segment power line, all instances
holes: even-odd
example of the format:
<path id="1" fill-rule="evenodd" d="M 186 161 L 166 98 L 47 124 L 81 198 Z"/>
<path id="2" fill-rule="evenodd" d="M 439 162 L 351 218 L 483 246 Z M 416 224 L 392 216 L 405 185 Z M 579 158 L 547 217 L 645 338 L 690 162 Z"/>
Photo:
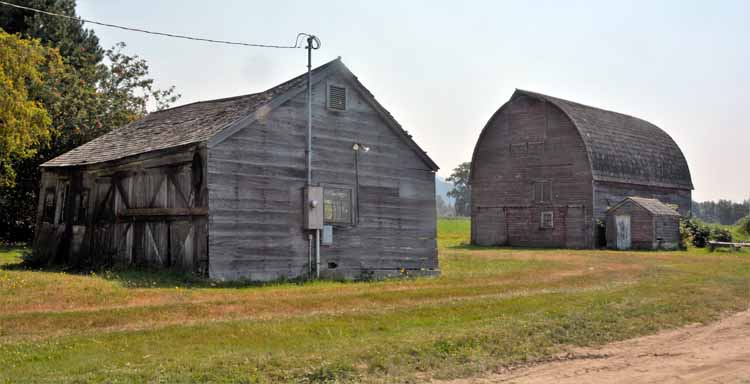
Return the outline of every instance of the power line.
<path id="1" fill-rule="evenodd" d="M 299 33 L 295 39 L 294 45 L 283 45 L 261 44 L 241 42 L 220 40 L 174 34 L 161 32 L 151 31 L 143 29 L 123 26 L 107 23 L 61 14 L 46 11 L 38 9 L 10 3 L 0 0 L 0 4 L 16 8 L 30 11 L 50 16 L 54 16 L 77 21 L 130 31 L 169 37 L 220 44 L 235 45 L 253 47 L 288 49 L 301 48 L 300 43 L 300 37 L 311 37 L 311 35 L 304 33 Z"/>

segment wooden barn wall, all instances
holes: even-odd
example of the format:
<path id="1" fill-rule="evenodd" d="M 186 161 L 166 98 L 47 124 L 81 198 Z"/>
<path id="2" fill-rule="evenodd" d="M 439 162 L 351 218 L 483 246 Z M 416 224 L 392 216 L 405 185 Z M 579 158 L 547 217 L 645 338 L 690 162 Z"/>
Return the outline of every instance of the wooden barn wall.
<path id="1" fill-rule="evenodd" d="M 472 242 L 481 245 L 506 245 L 579 248 L 592 246 L 593 233 L 591 204 L 592 200 L 591 173 L 584 144 L 572 122 L 557 108 L 550 104 L 526 97 L 520 97 L 511 101 L 489 122 L 477 144 L 473 161 L 472 180 Z M 549 182 L 551 197 L 549 202 L 534 202 L 534 182 Z M 541 211 L 553 211 L 554 229 L 540 229 Z"/>
<path id="2" fill-rule="evenodd" d="M 616 209 L 609 212 L 606 216 L 606 238 L 608 248 L 616 249 L 617 235 L 617 227 L 615 221 L 616 215 L 623 215 L 630 216 L 631 248 L 636 249 L 653 249 L 655 239 L 654 232 L 654 218 L 651 213 L 634 203 L 628 201 Z"/>
<path id="3" fill-rule="evenodd" d="M 313 88 L 313 144 L 312 177 L 314 186 L 351 188 L 355 213 L 355 225 L 333 227 L 333 245 L 321 246 L 321 274 L 327 277 L 360 278 L 376 274 L 397 273 L 401 270 L 437 269 L 435 194 L 434 172 L 397 136 L 345 78 L 334 75 Z M 209 149 L 208 171 L 210 218 L 210 277 L 223 280 L 242 279 L 261 281 L 304 276 L 308 268 L 308 239 L 303 227 L 303 189 L 306 177 L 306 96 L 304 92 L 269 113 L 264 120 L 256 122 Z M 330 82 L 347 85 L 348 109 L 342 113 L 326 109 L 326 85 Z M 359 188 L 356 184 L 354 142 L 370 146 L 370 151 L 359 155 Z"/>
<path id="4" fill-rule="evenodd" d="M 164 151 L 118 162 L 86 167 L 44 168 L 38 211 L 38 228 L 33 251 L 42 253 L 47 260 L 79 265 L 131 264 L 155 267 L 167 267 L 193 272 L 207 268 L 207 197 L 205 179 L 205 150 L 193 146 L 174 151 Z M 45 194 L 48 189 L 56 191 L 54 220 L 45 220 Z M 196 163 L 196 155 L 203 160 Z M 64 190 L 68 194 L 63 198 Z"/>
<path id="5" fill-rule="evenodd" d="M 594 184 L 594 215 L 595 219 L 604 220 L 607 209 L 619 203 L 627 197 L 640 197 L 657 199 L 666 204 L 670 204 L 677 205 L 678 212 L 683 216 L 688 215 L 691 209 L 691 190 L 687 189 L 676 189 L 639 185 L 596 181 Z"/>
<path id="6" fill-rule="evenodd" d="M 679 217 L 675 216 L 656 216 L 654 219 L 654 230 L 655 238 L 653 247 L 657 249 L 679 249 L 681 239 L 679 225 Z"/>

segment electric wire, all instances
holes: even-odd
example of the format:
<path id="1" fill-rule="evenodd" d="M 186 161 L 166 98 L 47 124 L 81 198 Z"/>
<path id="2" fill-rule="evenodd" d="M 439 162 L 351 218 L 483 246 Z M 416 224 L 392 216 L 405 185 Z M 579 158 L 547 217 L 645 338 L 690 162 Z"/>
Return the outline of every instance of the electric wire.
<path id="1" fill-rule="evenodd" d="M 140 28 L 129 27 L 87 19 L 51 12 L 7 2 L 0 0 L 0 5 L 4 5 L 19 9 L 30 11 L 50 16 L 54 16 L 77 21 L 84 23 L 88 23 L 107 27 L 148 34 L 197 41 L 220 44 L 243 46 L 252 47 L 266 48 L 289 49 L 302 48 L 300 44 L 300 38 L 305 37 L 312 38 L 314 43 L 312 49 L 318 49 L 320 46 L 320 40 L 316 37 L 312 35 L 304 33 L 298 33 L 293 45 L 285 45 L 263 44 L 242 42 L 212 39 L 185 35 L 153 31 Z"/>

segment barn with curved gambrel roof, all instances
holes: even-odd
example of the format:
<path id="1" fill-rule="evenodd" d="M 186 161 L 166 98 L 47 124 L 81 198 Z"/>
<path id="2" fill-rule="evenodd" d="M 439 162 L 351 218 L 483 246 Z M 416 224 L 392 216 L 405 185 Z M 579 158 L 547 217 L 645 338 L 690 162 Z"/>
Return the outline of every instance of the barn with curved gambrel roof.
<path id="1" fill-rule="evenodd" d="M 510 99 L 488 121 L 476 144 L 472 160 L 471 182 L 472 190 L 472 242 L 481 245 L 510 245 L 584 248 L 602 244 L 604 237 L 603 221 L 608 208 L 631 196 L 654 198 L 674 206 L 683 214 L 689 213 L 693 186 L 687 161 L 674 140 L 662 129 L 642 119 L 524 90 L 516 90 Z"/>

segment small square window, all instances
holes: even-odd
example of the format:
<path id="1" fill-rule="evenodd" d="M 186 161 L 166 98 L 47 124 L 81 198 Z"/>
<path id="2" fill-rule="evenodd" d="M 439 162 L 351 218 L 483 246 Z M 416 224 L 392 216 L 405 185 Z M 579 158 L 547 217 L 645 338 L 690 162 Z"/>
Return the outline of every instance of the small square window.
<path id="1" fill-rule="evenodd" d="M 325 223 L 336 224 L 352 224 L 352 193 L 350 189 L 340 188 L 324 188 L 324 219 Z"/>
<path id="2" fill-rule="evenodd" d="M 341 86 L 333 85 L 329 85 L 328 87 L 327 104 L 329 109 L 340 111 L 345 111 L 347 108 L 347 88 Z"/>
<path id="3" fill-rule="evenodd" d="M 540 228 L 545 229 L 550 229 L 554 228 L 554 216 L 552 211 L 543 211 L 545 212 L 541 212 L 540 224 Z"/>

